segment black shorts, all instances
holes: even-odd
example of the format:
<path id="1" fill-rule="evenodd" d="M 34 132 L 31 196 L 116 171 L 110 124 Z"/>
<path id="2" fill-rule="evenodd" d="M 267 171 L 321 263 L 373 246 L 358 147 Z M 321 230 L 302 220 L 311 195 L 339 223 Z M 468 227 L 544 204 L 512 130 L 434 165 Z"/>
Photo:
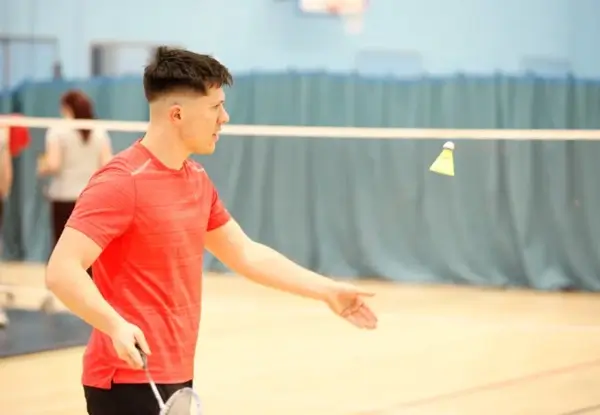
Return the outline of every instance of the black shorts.
<path id="1" fill-rule="evenodd" d="M 55 246 L 58 240 L 61 235 L 66 224 L 75 207 L 75 201 L 52 201 L 51 206 L 51 216 L 53 228 L 53 246 Z"/>
<path id="2" fill-rule="evenodd" d="M 90 415 L 157 415 L 160 410 L 159 405 L 153 393 L 149 384 L 112 384 L 110 389 L 101 389 L 93 387 L 84 386 L 84 390 L 87 407 L 87 413 Z M 177 384 L 157 384 L 157 388 L 165 402 L 170 396 L 180 389 L 193 386 L 193 381 Z"/>

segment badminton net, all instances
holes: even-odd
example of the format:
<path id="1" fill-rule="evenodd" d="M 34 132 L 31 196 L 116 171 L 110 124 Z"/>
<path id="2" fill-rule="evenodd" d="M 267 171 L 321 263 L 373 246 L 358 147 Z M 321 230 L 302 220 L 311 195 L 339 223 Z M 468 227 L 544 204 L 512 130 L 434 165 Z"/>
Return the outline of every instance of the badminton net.
<path id="1" fill-rule="evenodd" d="M 384 140 L 417 139 L 464 140 L 478 140 L 549 141 L 595 141 L 600 139 L 600 130 L 548 129 L 442 129 L 412 128 L 375 128 L 341 127 L 289 126 L 263 125 L 225 125 L 222 130 L 222 135 L 237 136 L 241 138 L 256 137 L 292 137 L 342 139 L 367 139 Z M 22 126 L 30 128 L 46 129 L 53 127 L 90 128 L 100 128 L 107 131 L 132 133 L 145 131 L 148 122 L 101 120 L 68 120 L 59 118 L 0 116 L 0 126 Z"/>

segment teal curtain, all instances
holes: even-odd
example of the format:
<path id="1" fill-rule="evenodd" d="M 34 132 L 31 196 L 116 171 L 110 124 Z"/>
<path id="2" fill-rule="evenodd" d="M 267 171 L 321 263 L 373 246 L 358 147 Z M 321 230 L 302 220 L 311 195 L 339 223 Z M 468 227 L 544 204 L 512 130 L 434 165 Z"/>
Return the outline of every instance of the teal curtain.
<path id="1" fill-rule="evenodd" d="M 600 144 L 590 141 L 558 141 L 456 140 L 456 176 L 452 178 L 429 173 L 428 168 L 441 150 L 441 140 L 348 140 L 300 138 L 223 137 L 214 156 L 201 158 L 232 213 L 252 237 L 275 248 L 309 268 L 328 275 L 352 277 L 372 277 L 400 281 L 531 287 L 546 290 L 571 289 L 596 290 L 600 288 L 600 261 L 596 255 L 600 242 L 600 186 L 593 183 L 600 175 Z M 227 106 L 234 124 L 444 128 L 562 128 L 581 129 L 600 128 L 600 82 L 500 76 L 477 78 L 459 76 L 440 79 L 370 79 L 347 75 L 285 73 L 238 76 L 235 86 L 227 92 Z M 16 162 L 17 178 L 5 217 L 5 255 L 11 259 L 45 261 L 49 253 L 48 208 L 40 192 L 41 184 L 35 176 L 35 159 L 43 147 L 43 131 L 34 131 L 34 144 Z M 3 111 L 18 111 L 31 116 L 58 116 L 58 98 L 68 87 L 80 86 L 94 98 L 100 119 L 147 120 L 147 111 L 139 78 L 65 84 L 56 83 L 24 85 L 2 101 Z M 111 133 L 117 151 L 134 141 L 135 134 Z M 207 256 L 206 267 L 215 271 L 223 268 L 213 257 Z"/>

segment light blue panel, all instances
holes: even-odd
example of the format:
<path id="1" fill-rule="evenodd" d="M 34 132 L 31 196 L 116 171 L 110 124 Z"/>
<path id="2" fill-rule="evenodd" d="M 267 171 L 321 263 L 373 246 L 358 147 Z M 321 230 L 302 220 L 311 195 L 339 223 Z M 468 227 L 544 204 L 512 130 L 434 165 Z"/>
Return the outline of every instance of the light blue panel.
<path id="1" fill-rule="evenodd" d="M 432 74 L 466 73 L 519 72 L 521 57 L 533 56 L 570 61 L 573 71 L 582 76 L 598 76 L 600 72 L 600 56 L 595 52 L 600 10 L 600 3 L 593 0 L 426 0 L 380 0 L 371 2 L 365 18 L 365 31 L 356 37 L 346 35 L 341 24 L 330 19 L 314 18 L 301 14 L 295 1 L 252 0 L 229 0 L 213 1 L 181 0 L 176 8 L 164 3 L 151 3 L 141 0 L 107 0 L 100 2 L 73 0 L 0 0 L 0 8 L 11 17 L 0 20 L 6 28 L 0 32 L 33 35 L 54 35 L 61 39 L 61 53 L 67 76 L 82 77 L 89 73 L 89 45 L 95 41 L 143 41 L 181 44 L 199 51 L 215 54 L 238 73 L 257 69 L 270 71 L 288 69 L 346 72 L 354 70 L 358 52 L 369 50 L 416 50 L 423 58 L 423 69 Z"/>

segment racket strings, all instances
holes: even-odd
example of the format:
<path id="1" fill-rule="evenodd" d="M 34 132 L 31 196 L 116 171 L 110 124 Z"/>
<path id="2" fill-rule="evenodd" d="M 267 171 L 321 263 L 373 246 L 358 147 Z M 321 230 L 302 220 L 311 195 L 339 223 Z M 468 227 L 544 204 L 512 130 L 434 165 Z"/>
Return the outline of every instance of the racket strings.
<path id="1" fill-rule="evenodd" d="M 161 410 L 160 415 L 201 415 L 201 407 L 199 398 L 193 389 L 189 388 L 183 388 L 172 395 L 165 405 L 165 407 Z"/>
<path id="2" fill-rule="evenodd" d="M 160 410 L 159 415 L 201 415 L 201 402 L 199 397 L 193 389 L 188 387 L 183 388 L 177 391 L 165 402 L 162 397 L 149 371 L 147 355 L 138 346 L 138 350 L 142 358 L 143 367 L 150 386 L 159 406 Z"/>

